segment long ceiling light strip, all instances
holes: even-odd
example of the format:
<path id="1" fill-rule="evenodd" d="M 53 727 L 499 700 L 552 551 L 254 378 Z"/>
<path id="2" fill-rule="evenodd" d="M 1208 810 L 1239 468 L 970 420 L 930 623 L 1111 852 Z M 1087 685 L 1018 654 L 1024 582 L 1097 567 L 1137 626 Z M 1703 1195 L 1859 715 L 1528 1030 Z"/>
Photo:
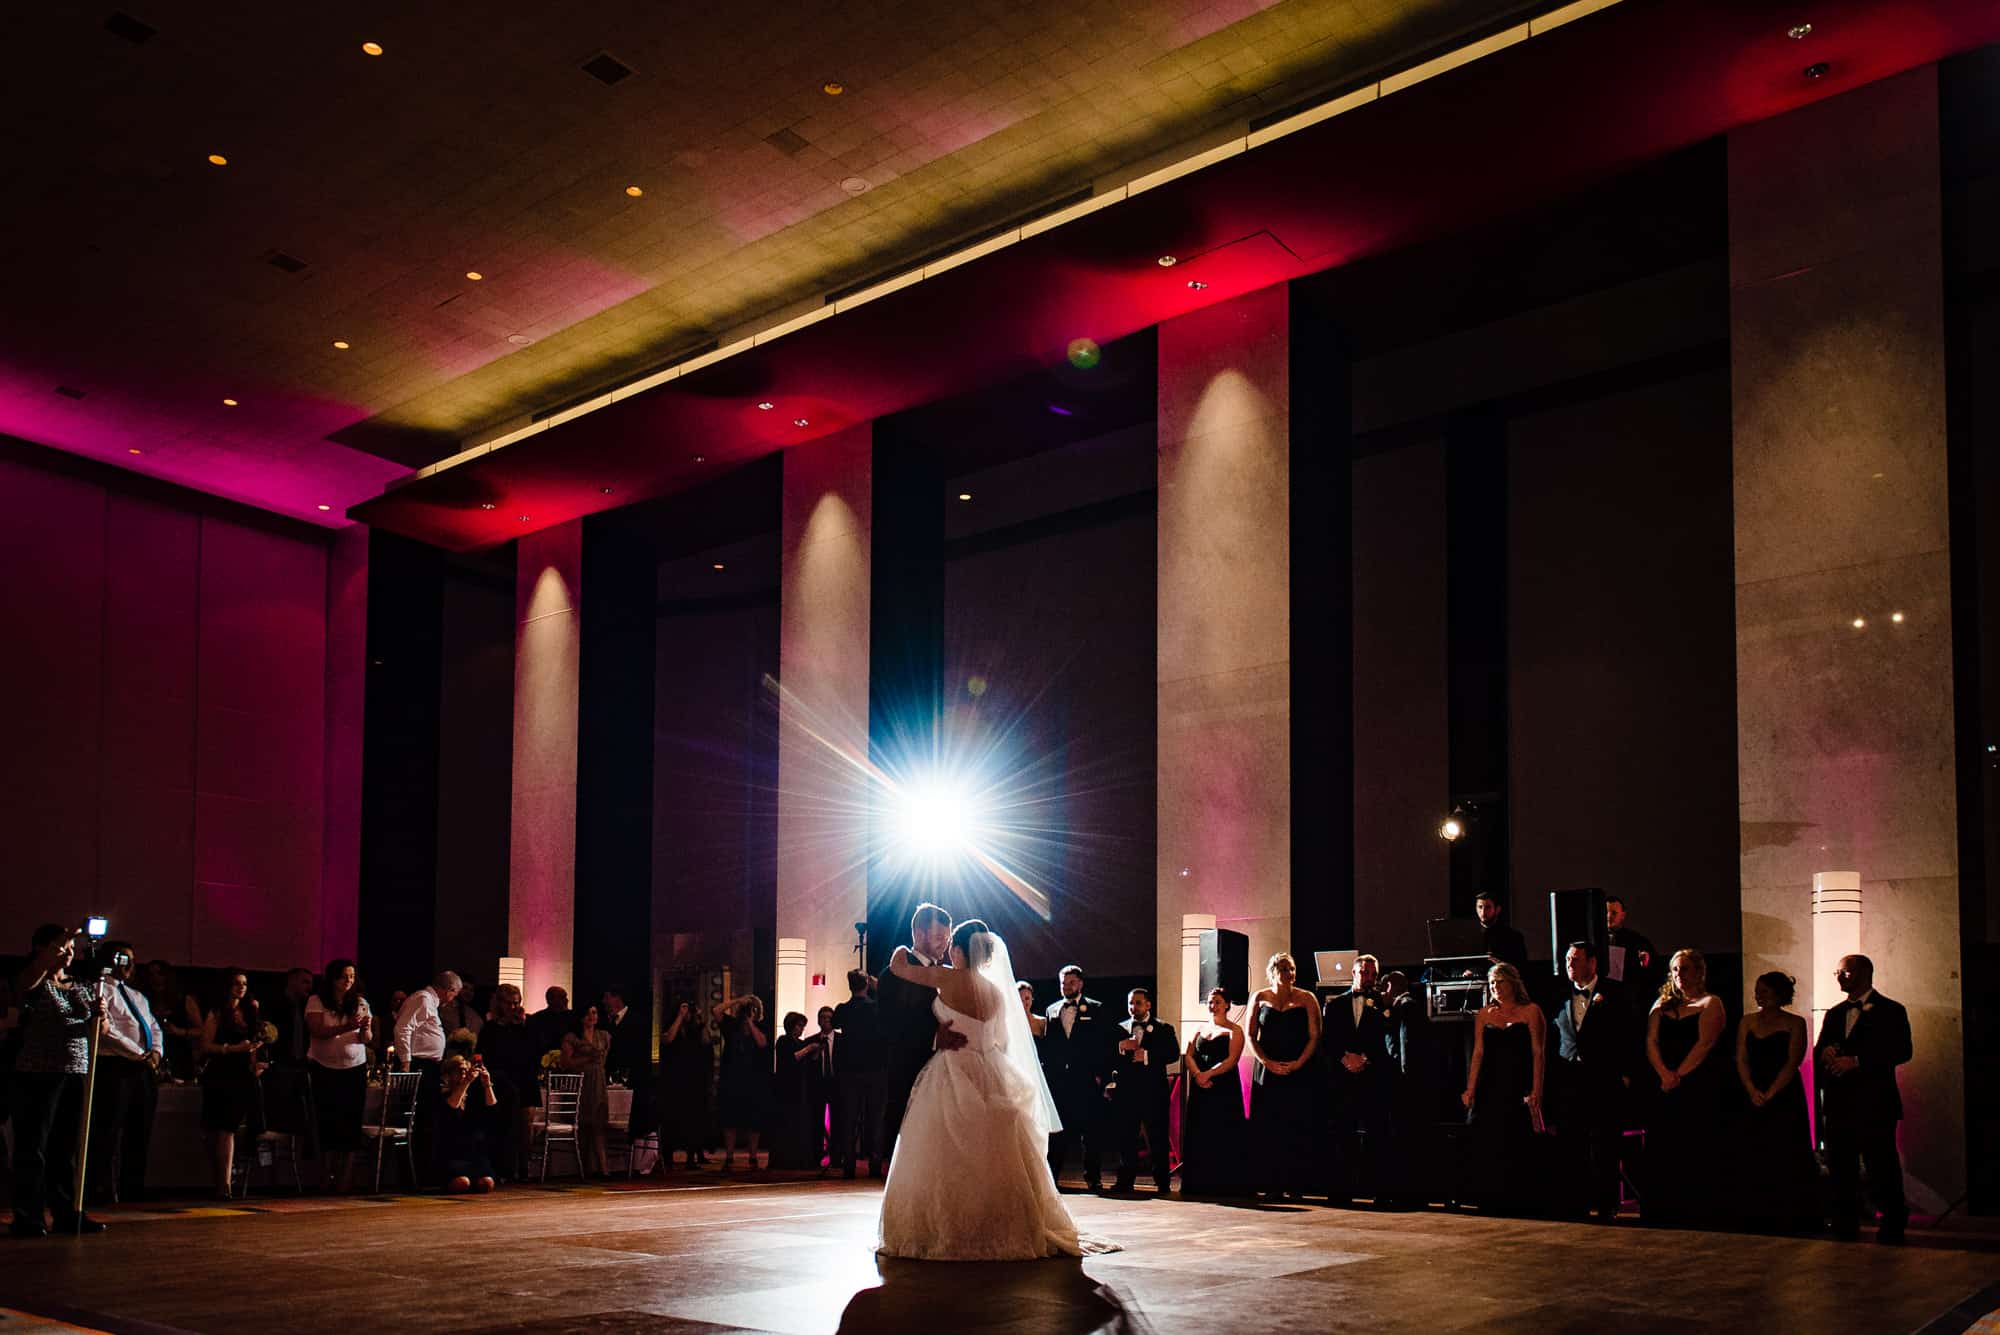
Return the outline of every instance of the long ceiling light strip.
<path id="1" fill-rule="evenodd" d="M 1578 0 L 1572 3 L 1350 91 L 1272 125 L 1231 138 L 1097 194 L 1077 204 L 992 237 L 803 314 L 790 315 L 739 336 L 723 346 L 620 387 L 539 422 L 513 430 L 416 471 L 408 481 L 429 477 L 526 439 L 561 424 L 646 391 L 958 267 L 1254 149 L 1402 91 L 1622 2 L 1618 0 Z"/>

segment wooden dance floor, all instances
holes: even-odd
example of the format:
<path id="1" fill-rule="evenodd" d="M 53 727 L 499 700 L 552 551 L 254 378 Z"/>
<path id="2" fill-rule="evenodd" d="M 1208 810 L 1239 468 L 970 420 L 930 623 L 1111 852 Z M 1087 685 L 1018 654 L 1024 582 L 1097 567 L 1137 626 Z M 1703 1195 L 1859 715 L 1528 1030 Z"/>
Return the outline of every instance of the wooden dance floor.
<path id="1" fill-rule="evenodd" d="M 642 1331 L 713 1335 L 726 1331 L 1079 1335 L 1085 1332 L 1527 1332 L 1611 1335 L 1693 1331 L 1964 1331 L 1999 1304 L 2000 1256 L 1968 1239 L 1913 1234 L 1909 1248 L 1416 1213 L 1242 1207 L 1140 1198 L 1067 1197 L 1081 1227 L 1127 1248 L 1084 1260 L 988 1265 L 879 1261 L 871 1253 L 879 1190 L 871 1184 L 691 1178 L 664 1185 L 511 1189 L 490 1197 L 254 1198 L 249 1209 L 176 1207 L 107 1211 L 101 1237 L 0 1243 L 0 1334 L 71 1328 L 111 1331 L 458 1332 L 522 1335 Z"/>

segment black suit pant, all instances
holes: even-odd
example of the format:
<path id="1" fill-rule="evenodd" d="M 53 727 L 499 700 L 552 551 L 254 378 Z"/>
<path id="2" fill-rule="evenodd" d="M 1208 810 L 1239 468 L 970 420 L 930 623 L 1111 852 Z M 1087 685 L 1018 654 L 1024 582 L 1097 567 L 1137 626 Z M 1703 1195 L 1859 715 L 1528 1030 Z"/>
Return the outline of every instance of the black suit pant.
<path id="1" fill-rule="evenodd" d="M 830 1158 L 844 1173 L 853 1171 L 858 1158 L 867 1158 L 872 1172 L 880 1174 L 885 1156 L 881 1138 L 888 1079 L 882 1071 L 837 1074 L 835 1082 L 835 1099 L 832 1126 L 833 1147 Z"/>
<path id="2" fill-rule="evenodd" d="M 1392 1073 L 1386 1067 L 1373 1067 L 1357 1075 L 1341 1071 L 1334 1082 L 1329 1098 L 1329 1134 L 1321 1170 L 1328 1199 L 1337 1204 L 1365 1194 L 1378 1201 L 1398 1198 L 1408 1189 L 1408 1174 L 1399 1127 L 1395 1116 L 1396 1096 Z"/>
<path id="3" fill-rule="evenodd" d="M 84 1076 L 16 1071 L 9 1080 L 13 1144 L 13 1213 L 17 1223 L 45 1227 L 45 1212 L 52 1209 L 58 1232 L 72 1224 L 79 1209 L 74 1198 L 75 1145 L 82 1102 Z"/>
<path id="4" fill-rule="evenodd" d="M 1120 1163 L 1118 1185 L 1121 1190 L 1129 1190 L 1136 1179 L 1141 1130 L 1143 1126 L 1149 1152 L 1151 1169 L 1158 1189 L 1163 1192 L 1169 1190 L 1171 1171 L 1170 1156 L 1169 1101 L 1165 1084 L 1149 1082 L 1128 1090 L 1121 1081 L 1114 1104 L 1118 1124 Z"/>
<path id="5" fill-rule="evenodd" d="M 1063 1128 L 1048 1137 L 1048 1160 L 1052 1176 L 1060 1183 L 1063 1167 L 1074 1147 L 1080 1148 L 1086 1185 L 1094 1190 L 1101 1185 L 1102 1156 L 1107 1110 L 1105 1101 L 1094 1080 L 1085 1078 L 1081 1088 L 1058 1100 L 1058 1113 Z"/>
<path id="6" fill-rule="evenodd" d="M 149 1148 L 158 1096 L 152 1070 L 145 1062 L 100 1053 L 93 1105 L 85 1195 L 92 1204 L 108 1203 L 114 1199 L 130 1202 L 142 1199 L 149 1161 Z"/>
<path id="7" fill-rule="evenodd" d="M 1865 1168 L 1869 1196 L 1880 1215 L 1880 1230 L 1892 1236 L 1901 1234 L 1909 1218 L 1894 1122 L 1878 1126 L 1846 1126 L 1827 1118 L 1824 1129 L 1832 1196 L 1832 1221 L 1836 1235 L 1851 1236 L 1857 1232 L 1862 1216 L 1861 1171 Z"/>
<path id="8" fill-rule="evenodd" d="M 1589 1081 L 1579 1068 L 1558 1058 L 1552 1063 L 1558 1084 L 1552 1115 L 1561 1175 L 1558 1198 L 1569 1213 L 1580 1217 L 1593 1211 L 1606 1220 L 1618 1215 L 1622 1202 L 1620 1167 L 1623 1138 L 1620 1115 L 1622 1084 Z"/>

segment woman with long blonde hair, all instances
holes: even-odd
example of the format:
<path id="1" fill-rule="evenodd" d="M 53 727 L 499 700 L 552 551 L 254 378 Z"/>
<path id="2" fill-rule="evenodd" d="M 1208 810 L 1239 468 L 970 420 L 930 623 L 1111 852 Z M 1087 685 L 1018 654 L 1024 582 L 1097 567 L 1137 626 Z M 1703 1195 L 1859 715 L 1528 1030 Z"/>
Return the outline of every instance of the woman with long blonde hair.
<path id="1" fill-rule="evenodd" d="M 1708 990 L 1706 960 L 1698 950 L 1683 948 L 1670 957 L 1667 979 L 1647 1021 L 1646 1054 L 1660 1085 L 1647 1125 L 1645 1186 L 1641 1194 L 1642 1217 L 1649 1223 L 1694 1224 L 1715 1210 L 1721 1152 L 1719 1130 L 1725 1067 L 1728 1057 L 1719 1042 L 1727 1025 L 1722 999 Z"/>
<path id="2" fill-rule="evenodd" d="M 1511 963 L 1495 963 L 1488 972 L 1489 1003 L 1476 1015 L 1474 1048 L 1462 1101 L 1466 1108 L 1472 1149 L 1470 1196 L 1482 1210 L 1505 1213 L 1526 1211 L 1535 1203 L 1535 1184 L 1541 1180 L 1534 1138 L 1540 1129 L 1545 1063 L 1546 1018 L 1530 997 L 1522 976 Z"/>

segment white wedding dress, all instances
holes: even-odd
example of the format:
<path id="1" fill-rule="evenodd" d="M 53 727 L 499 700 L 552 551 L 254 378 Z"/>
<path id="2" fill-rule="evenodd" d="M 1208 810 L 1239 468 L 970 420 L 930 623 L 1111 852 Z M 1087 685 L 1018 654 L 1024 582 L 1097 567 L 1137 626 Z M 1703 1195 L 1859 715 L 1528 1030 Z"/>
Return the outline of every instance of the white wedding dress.
<path id="1" fill-rule="evenodd" d="M 996 1017 L 983 1023 L 935 999 L 933 1014 L 968 1039 L 964 1047 L 937 1052 L 923 1067 L 912 1090 L 884 1190 L 880 1219 L 879 1252 L 889 1256 L 941 1260 L 1013 1260 L 1082 1254 L 1084 1247 L 1047 1166 L 1047 1124 L 1053 1112 L 1043 1089 L 1031 1086 L 1009 1049 L 1009 1009 L 1020 1010 L 1011 990 L 994 998 Z"/>

